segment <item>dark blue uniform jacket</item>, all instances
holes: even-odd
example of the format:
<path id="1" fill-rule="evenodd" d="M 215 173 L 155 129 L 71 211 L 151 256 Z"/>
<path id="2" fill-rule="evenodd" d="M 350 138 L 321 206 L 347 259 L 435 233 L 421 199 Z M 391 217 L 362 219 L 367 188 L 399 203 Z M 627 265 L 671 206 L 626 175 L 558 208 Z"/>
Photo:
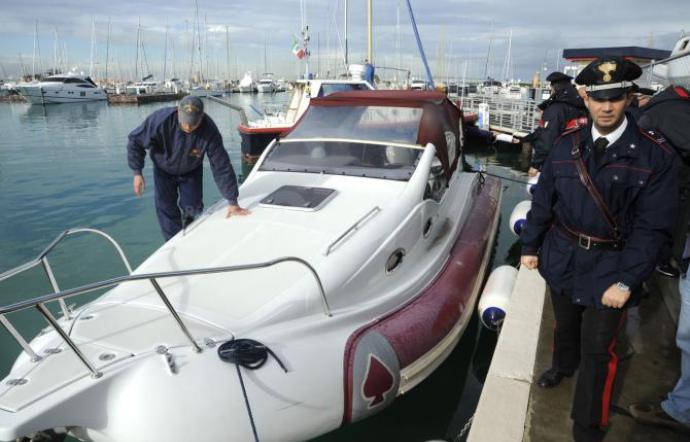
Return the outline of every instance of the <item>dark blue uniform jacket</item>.
<path id="1" fill-rule="evenodd" d="M 212 172 L 216 183 L 223 197 L 227 199 L 230 204 L 237 204 L 238 192 L 238 186 L 235 173 L 223 144 L 222 137 L 216 125 L 209 116 L 205 115 L 202 123 L 194 132 L 187 134 L 180 128 L 176 107 L 169 107 L 153 112 L 142 124 L 129 134 L 128 151 L 128 164 L 135 174 L 140 174 L 144 166 L 144 160 L 147 149 L 155 167 L 171 175 L 184 175 L 202 166 L 204 155 L 208 154 Z"/>
<path id="2" fill-rule="evenodd" d="M 521 236 L 522 255 L 539 255 L 539 271 L 556 294 L 565 291 L 571 293 L 574 304 L 601 306 L 601 296 L 615 282 L 622 282 L 633 288 L 628 306 L 639 302 L 640 287 L 654 268 L 663 245 L 671 241 L 671 230 L 677 210 L 677 157 L 667 144 L 651 139 L 648 133 L 640 130 L 629 115 L 628 126 L 620 138 L 608 147 L 601 163 L 597 165 L 594 159 L 591 125 L 565 132 L 558 140 L 544 164 L 533 198 L 531 210 L 528 214 L 526 227 Z M 574 231 L 591 236 L 610 239 L 615 235 L 579 178 L 572 152 L 575 141 L 579 139 L 582 155 L 592 179 L 617 222 L 625 245 L 621 251 L 580 248 L 557 224 L 564 224 Z"/>
<path id="3" fill-rule="evenodd" d="M 582 99 L 578 94 L 574 86 L 570 85 L 563 89 L 557 92 L 551 97 L 539 105 L 543 112 L 539 127 L 532 134 L 528 135 L 527 140 L 533 142 L 534 150 L 530 166 L 540 170 L 549 152 L 560 135 L 566 129 L 566 125 L 570 120 L 586 116 L 587 110 Z"/>

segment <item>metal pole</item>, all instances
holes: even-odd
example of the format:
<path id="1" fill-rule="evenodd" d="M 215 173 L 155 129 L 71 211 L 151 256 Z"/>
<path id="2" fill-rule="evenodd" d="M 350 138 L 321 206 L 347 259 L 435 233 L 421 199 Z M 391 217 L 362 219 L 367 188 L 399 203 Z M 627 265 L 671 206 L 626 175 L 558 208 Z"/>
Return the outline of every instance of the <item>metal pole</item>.
<path id="1" fill-rule="evenodd" d="M 55 293 L 60 292 L 60 289 L 57 282 L 47 257 L 42 257 L 41 262 L 48 278 Z M 71 319 L 70 312 L 68 308 L 66 303 L 63 298 L 59 298 L 58 302 L 63 313 L 63 315 L 67 320 Z"/>
<path id="2" fill-rule="evenodd" d="M 345 0 L 344 5 L 344 57 L 346 72 L 348 69 L 349 64 L 348 57 L 348 0 Z"/>
<path id="3" fill-rule="evenodd" d="M 31 358 L 31 362 L 39 362 L 42 358 L 36 354 L 25 340 L 4 315 L 0 315 L 0 322 L 6 329 L 15 339 L 23 349 Z"/>
<path id="4" fill-rule="evenodd" d="M 372 0 L 368 0 L 367 4 L 368 14 L 368 62 L 373 65 L 374 64 L 373 55 L 373 39 L 372 24 L 373 20 L 372 13 L 373 15 L 372 8 Z"/>
<path id="5" fill-rule="evenodd" d="M 201 347 L 197 344 L 191 334 L 188 330 L 160 286 L 154 278 L 151 278 L 150 280 L 154 288 L 168 309 L 182 331 L 191 343 L 196 353 L 200 353 L 202 351 Z"/>
<path id="6" fill-rule="evenodd" d="M 96 379 L 101 377 L 102 373 L 96 370 L 96 369 L 83 354 L 65 331 L 61 327 L 43 303 L 37 303 L 36 307 L 39 311 L 62 338 L 82 362 L 87 367 L 91 373 L 92 378 Z"/>

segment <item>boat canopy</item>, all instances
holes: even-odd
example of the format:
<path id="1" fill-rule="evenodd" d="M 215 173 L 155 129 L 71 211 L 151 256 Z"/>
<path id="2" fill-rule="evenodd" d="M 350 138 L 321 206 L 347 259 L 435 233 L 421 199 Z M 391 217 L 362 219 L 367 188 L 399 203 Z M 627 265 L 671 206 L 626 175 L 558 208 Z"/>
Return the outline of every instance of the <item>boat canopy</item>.
<path id="1" fill-rule="evenodd" d="M 437 148 L 437 156 L 449 174 L 455 168 L 460 151 L 459 134 L 462 112 L 442 93 L 426 91 L 365 90 L 336 93 L 322 98 L 313 98 L 307 111 L 285 138 L 286 143 L 292 140 L 325 139 L 345 139 L 354 141 L 421 146 L 431 143 Z"/>

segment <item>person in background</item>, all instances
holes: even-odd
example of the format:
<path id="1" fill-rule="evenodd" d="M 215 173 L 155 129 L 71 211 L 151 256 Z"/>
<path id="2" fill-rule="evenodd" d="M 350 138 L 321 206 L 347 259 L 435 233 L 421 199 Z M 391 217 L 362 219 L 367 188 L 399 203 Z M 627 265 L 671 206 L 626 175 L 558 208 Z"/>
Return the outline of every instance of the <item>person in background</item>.
<path id="1" fill-rule="evenodd" d="M 529 177 L 536 176 L 559 135 L 564 131 L 569 121 L 586 116 L 587 112 L 583 99 L 579 95 L 575 87 L 571 82 L 572 77 L 560 72 L 553 72 L 545 79 L 551 83 L 551 96 L 537 107 L 543 111 L 539 126 L 533 133 L 522 139 L 533 143 L 533 152 L 528 173 Z"/>
<path id="2" fill-rule="evenodd" d="M 145 182 L 142 172 L 145 157 L 148 150 L 154 168 L 153 172 L 156 210 L 161 230 L 166 241 L 173 237 L 203 211 L 203 158 L 208 155 L 214 179 L 222 195 L 228 202 L 227 217 L 238 215 L 246 215 L 251 212 L 238 206 L 238 185 L 235 173 L 223 144 L 222 137 L 217 127 L 211 118 L 204 113 L 203 103 L 198 97 L 188 96 L 183 98 L 177 107 L 168 107 L 155 111 L 138 127 L 129 134 L 127 149 L 128 164 L 133 173 L 133 189 L 136 196 L 141 196 L 145 189 Z"/>
<path id="3" fill-rule="evenodd" d="M 571 413 L 575 441 L 602 441 L 608 424 L 611 398 L 617 370 L 618 357 L 614 350 L 617 336 L 624 323 L 627 309 L 638 303 L 642 293 L 642 284 L 652 273 L 662 246 L 670 241 L 672 224 L 677 210 L 677 157 L 671 148 L 653 134 L 639 129 L 635 121 L 624 113 L 631 100 L 632 81 L 641 75 L 641 67 L 621 57 L 607 56 L 592 62 L 578 76 L 575 82 L 586 86 L 586 102 L 591 118 L 591 124 L 576 127 L 563 133 L 544 162 L 525 228 L 521 236 L 522 250 L 521 264 L 530 269 L 537 268 L 549 286 L 556 323 L 555 327 L 552 366 L 539 376 L 537 383 L 544 388 L 554 388 L 566 377 L 578 372 Z"/>
<path id="4" fill-rule="evenodd" d="M 690 166 L 690 92 L 686 88 L 679 85 L 672 85 L 656 95 L 645 105 L 639 121 L 640 125 L 660 132 L 669 142 L 683 160 L 679 173 L 680 187 L 679 204 L 680 210 L 674 226 L 672 256 L 680 265 L 679 271 L 669 264 L 657 266 L 657 271 L 667 276 L 677 276 L 677 272 L 681 273 L 678 285 L 681 300 L 676 337 L 676 342 L 681 354 L 681 374 L 674 388 L 661 402 L 632 404 L 628 410 L 637 421 L 644 423 L 663 426 L 690 433 L 690 279 L 687 274 L 690 252 Z"/>

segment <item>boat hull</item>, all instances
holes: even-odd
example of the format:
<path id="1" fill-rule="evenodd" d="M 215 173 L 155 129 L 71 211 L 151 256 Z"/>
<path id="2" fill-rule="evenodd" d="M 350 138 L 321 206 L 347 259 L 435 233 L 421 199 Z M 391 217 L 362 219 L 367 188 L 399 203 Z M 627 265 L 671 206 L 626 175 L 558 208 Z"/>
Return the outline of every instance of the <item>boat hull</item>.
<path id="1" fill-rule="evenodd" d="M 241 150 L 243 161 L 251 163 L 256 162 L 271 141 L 285 134 L 291 128 L 281 127 L 252 128 L 248 126 L 240 125 L 239 130 L 241 138 Z"/>
<path id="2" fill-rule="evenodd" d="M 489 178 L 482 184 L 477 181 L 475 191 L 476 195 L 471 209 L 472 221 L 467 223 L 459 233 L 444 268 L 434 281 L 408 303 L 380 318 L 360 328 L 349 337 L 345 350 L 344 364 L 344 406 L 343 425 L 362 419 L 379 411 L 391 403 L 397 395 L 404 394 L 425 379 L 450 353 L 459 340 L 474 310 L 493 246 L 498 219 L 501 196 L 500 180 Z"/>
<path id="3" fill-rule="evenodd" d="M 61 89 L 54 89 L 36 86 L 19 86 L 18 91 L 26 100 L 29 104 L 54 104 L 65 103 L 86 102 L 107 100 L 107 94 L 103 91 L 99 90 L 95 91 L 72 91 Z"/>

